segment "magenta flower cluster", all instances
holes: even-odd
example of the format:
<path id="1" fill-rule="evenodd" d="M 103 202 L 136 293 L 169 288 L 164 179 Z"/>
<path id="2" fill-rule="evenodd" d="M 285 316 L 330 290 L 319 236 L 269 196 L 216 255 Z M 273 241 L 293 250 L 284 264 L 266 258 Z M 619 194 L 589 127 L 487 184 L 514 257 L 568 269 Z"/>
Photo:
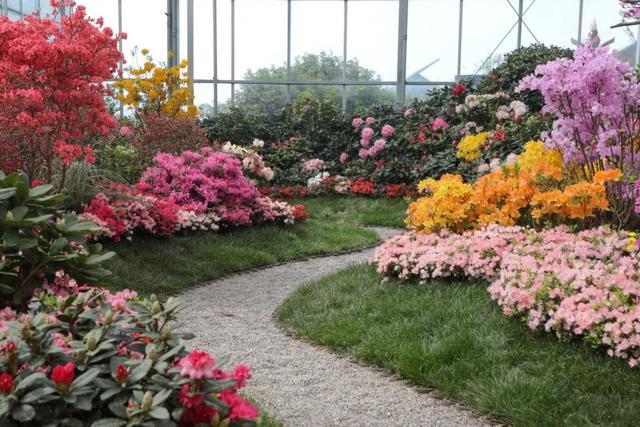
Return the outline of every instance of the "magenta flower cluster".
<path id="1" fill-rule="evenodd" d="M 575 161 L 587 164 L 604 159 L 613 168 L 618 168 L 624 171 L 625 164 L 632 162 L 635 170 L 638 157 L 632 140 L 638 135 L 640 129 L 637 112 L 640 105 L 640 86 L 633 68 L 628 63 L 618 60 L 615 55 L 606 48 L 581 47 L 574 52 L 574 59 L 562 58 L 537 66 L 534 75 L 525 77 L 520 83 L 517 90 L 522 91 L 527 89 L 540 91 L 545 101 L 543 112 L 556 116 L 551 134 L 542 134 L 547 147 L 558 149 L 563 152 L 565 161 Z"/>
<path id="2" fill-rule="evenodd" d="M 380 129 L 380 138 L 373 140 L 376 133 L 372 126 L 376 123 L 376 119 L 372 117 L 367 117 L 365 121 L 361 117 L 356 117 L 352 120 L 352 124 L 360 133 L 360 143 L 359 156 L 361 159 L 372 158 L 376 157 L 385 147 L 387 143 L 387 139 L 393 136 L 395 132 L 395 128 L 388 124 L 384 124 Z"/>
<path id="3" fill-rule="evenodd" d="M 636 245 L 630 245 L 629 233 L 613 231 L 603 227 L 572 234 L 562 227 L 541 231 L 515 227 L 503 227 L 494 225 L 482 230 L 468 232 L 461 235 L 445 232 L 427 235 L 408 233 L 393 238 L 377 249 L 372 259 L 378 270 L 385 278 L 418 279 L 423 283 L 428 279 L 442 277 L 467 277 L 489 281 L 489 294 L 502 308 L 505 315 L 523 317 L 531 329 L 541 328 L 559 335 L 577 336 L 594 345 L 604 347 L 610 356 L 626 359 L 631 366 L 635 366 L 640 358 L 640 256 Z"/>

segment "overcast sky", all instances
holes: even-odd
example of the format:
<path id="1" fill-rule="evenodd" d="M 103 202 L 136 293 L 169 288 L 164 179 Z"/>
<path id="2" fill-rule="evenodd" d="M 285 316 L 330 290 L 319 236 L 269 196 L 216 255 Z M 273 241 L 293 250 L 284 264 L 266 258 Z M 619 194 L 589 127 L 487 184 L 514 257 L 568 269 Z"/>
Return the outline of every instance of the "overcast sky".
<path id="1" fill-rule="evenodd" d="M 421 74 L 431 81 L 452 81 L 456 75 L 457 61 L 459 0 L 409 0 L 408 48 L 407 69 L 409 75 L 425 65 L 437 60 L 435 64 Z M 285 63 L 287 48 L 287 2 L 283 0 L 235 0 L 235 39 L 236 45 L 235 78 L 242 78 L 246 70 Z M 383 80 L 396 80 L 398 7 L 398 0 L 355 0 L 348 3 L 348 58 L 358 58 L 361 64 L 376 71 Z M 464 0 L 462 51 L 462 74 L 473 74 L 517 22 L 517 16 L 507 0 Z M 330 51 L 341 56 L 343 48 L 343 0 L 295 0 L 292 6 L 292 56 L 310 52 Z M 543 43 L 569 47 L 571 38 L 578 37 L 578 0 L 524 0 L 526 27 L 523 32 L 523 46 L 538 41 Z M 136 46 L 150 49 L 156 58 L 166 61 L 166 0 L 123 0 L 123 31 L 129 34 L 124 46 L 125 57 L 131 62 L 130 51 Z M 195 0 L 195 78 L 213 78 L 213 0 Z M 621 49 L 632 43 L 634 38 L 622 29 L 610 30 L 610 26 L 621 20 L 616 0 L 584 0 L 583 39 L 595 18 L 603 41 L 615 38 L 614 48 Z M 218 78 L 231 79 L 231 0 L 218 0 Z M 103 16 L 106 24 L 117 30 L 117 0 L 76 0 L 86 6 L 90 16 Z M 211 85 L 196 85 L 196 103 L 209 103 L 214 94 Z M 181 56 L 186 57 L 186 0 L 181 0 Z M 515 27 L 497 49 L 496 54 L 505 53 L 516 48 L 517 34 Z M 220 101 L 230 96 L 230 87 L 220 86 Z M 517 10 L 518 0 L 509 0 Z"/>

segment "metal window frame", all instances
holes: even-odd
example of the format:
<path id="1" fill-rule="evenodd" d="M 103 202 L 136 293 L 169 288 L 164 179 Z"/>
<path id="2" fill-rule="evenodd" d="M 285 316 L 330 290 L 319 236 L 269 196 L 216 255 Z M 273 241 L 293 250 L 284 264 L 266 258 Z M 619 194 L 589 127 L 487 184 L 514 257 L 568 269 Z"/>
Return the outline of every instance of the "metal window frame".
<path id="1" fill-rule="evenodd" d="M 398 12 L 397 31 L 398 43 L 396 80 L 380 81 L 349 81 L 347 77 L 348 51 L 348 30 L 349 2 L 359 0 L 343 0 L 343 23 L 342 79 L 335 81 L 316 81 L 294 80 L 292 74 L 292 2 L 301 0 L 287 0 L 287 56 L 286 61 L 287 79 L 275 81 L 255 81 L 236 78 L 235 73 L 236 69 L 235 14 L 236 0 L 230 0 L 231 40 L 230 52 L 231 58 L 231 76 L 228 80 L 219 78 L 218 69 L 219 60 L 218 56 L 219 28 L 218 0 L 213 0 L 212 28 L 213 32 L 213 74 L 211 78 L 197 79 L 193 77 L 195 56 L 194 47 L 193 0 L 188 0 L 187 25 L 189 73 L 192 84 L 200 83 L 213 84 L 213 112 L 217 115 L 219 108 L 219 84 L 226 84 L 231 86 L 230 106 L 235 104 L 235 90 L 237 85 L 286 85 L 289 100 L 292 96 L 292 86 L 297 85 L 320 86 L 334 86 L 340 89 L 342 97 L 342 107 L 346 110 L 348 102 L 348 91 L 350 87 L 361 86 L 396 86 L 396 103 L 405 104 L 407 86 L 435 86 L 452 85 L 461 78 L 463 61 L 464 0 L 459 0 L 458 32 L 456 74 L 453 81 L 408 81 L 406 77 L 408 29 L 409 0 L 397 0 Z M 168 65 L 176 65 L 179 57 L 180 23 L 178 17 L 180 0 L 167 0 L 167 49 L 174 52 L 173 56 L 168 58 Z M 504 38 L 499 42 L 494 50 L 487 56 L 487 60 L 495 53 L 513 30 L 517 31 L 516 49 L 523 46 L 523 33 L 525 29 L 537 40 L 535 35 L 525 21 L 524 17 L 537 0 L 533 0 L 526 6 L 524 0 L 514 0 L 515 6 L 510 0 L 506 0 L 517 16 L 517 20 Z M 584 0 L 579 0 L 578 9 L 578 40 L 582 39 Z M 640 60 L 640 43 L 638 43 L 637 60 Z M 1 0 L 3 5 L 7 5 L 7 0 Z M 638 37 L 640 40 L 640 27 Z"/>

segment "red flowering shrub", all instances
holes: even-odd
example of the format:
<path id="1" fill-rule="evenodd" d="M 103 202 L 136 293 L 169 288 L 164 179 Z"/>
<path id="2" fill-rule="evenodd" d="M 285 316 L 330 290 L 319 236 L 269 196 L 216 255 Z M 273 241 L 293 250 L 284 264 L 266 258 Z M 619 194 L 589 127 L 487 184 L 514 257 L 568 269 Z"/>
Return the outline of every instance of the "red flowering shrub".
<path id="1" fill-rule="evenodd" d="M 43 292 L 38 295 L 39 303 L 30 312 L 18 314 L 8 309 L 0 311 L 3 328 L 0 344 L 0 425 L 76 425 L 91 426 L 100 420 L 101 425 L 119 426 L 130 425 L 177 425 L 182 426 L 211 425 L 235 427 L 254 426 L 259 411 L 238 394 L 252 374 L 246 365 L 238 365 L 228 371 L 207 353 L 196 350 L 187 353 L 183 340 L 190 338 L 188 334 L 172 332 L 172 322 L 181 306 L 171 298 L 162 303 L 154 297 L 140 299 L 136 293 L 127 290 L 113 294 L 106 290 L 96 288 L 62 298 Z"/>
<path id="2" fill-rule="evenodd" d="M 294 210 L 293 214 L 294 214 L 295 221 L 303 221 L 310 217 L 310 212 L 308 212 L 303 204 L 299 204 L 294 206 Z"/>
<path id="3" fill-rule="evenodd" d="M 103 82 L 112 77 L 123 57 L 117 48 L 118 40 L 110 28 L 104 27 L 102 19 L 95 20 L 87 17 L 83 6 L 77 6 L 74 11 L 57 22 L 47 17 L 29 16 L 22 20 L 11 20 L 7 17 L 0 17 L 0 169 L 10 172 L 19 169 L 26 172 L 30 178 L 43 177 L 50 182 L 57 166 L 63 169 L 74 160 L 94 161 L 92 149 L 86 144 L 97 134 L 106 135 L 117 124 L 109 112 L 103 97 L 109 93 Z"/>
<path id="4" fill-rule="evenodd" d="M 384 195 L 389 198 L 412 197 L 416 195 L 416 191 L 414 186 L 405 184 L 391 184 L 386 186 L 385 190 Z"/>
<path id="5" fill-rule="evenodd" d="M 363 178 L 359 178 L 359 179 L 351 183 L 351 192 L 357 194 L 366 195 L 370 195 L 374 192 L 375 188 L 375 184 L 372 182 Z"/>

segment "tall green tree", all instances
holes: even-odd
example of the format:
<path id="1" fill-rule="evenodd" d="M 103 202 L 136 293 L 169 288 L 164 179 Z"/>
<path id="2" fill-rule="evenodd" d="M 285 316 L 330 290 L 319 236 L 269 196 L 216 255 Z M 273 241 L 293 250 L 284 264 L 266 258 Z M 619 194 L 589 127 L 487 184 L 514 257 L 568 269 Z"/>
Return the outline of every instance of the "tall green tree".
<path id="1" fill-rule="evenodd" d="M 283 85 L 264 85 L 247 84 L 241 85 L 236 96 L 236 104 L 239 108 L 254 113 L 274 114 L 289 102 L 288 88 Z M 343 76 L 342 71 L 342 59 L 338 56 L 331 53 L 322 52 L 318 54 L 307 53 L 296 58 L 291 67 L 291 81 L 341 81 Z M 390 91 L 378 85 L 370 86 L 353 86 L 348 89 L 347 110 L 351 112 L 362 106 L 385 102 L 392 102 L 394 98 Z M 305 97 L 314 97 L 319 99 L 334 100 L 337 104 L 341 104 L 341 91 L 339 86 L 296 85 L 291 87 L 292 98 Z M 287 80 L 287 69 L 285 65 L 261 68 L 254 71 L 248 70 L 243 77 L 247 80 L 267 81 L 272 80 Z M 380 81 L 379 76 L 375 72 L 360 65 L 357 59 L 349 59 L 346 65 L 346 75 L 348 81 Z"/>

